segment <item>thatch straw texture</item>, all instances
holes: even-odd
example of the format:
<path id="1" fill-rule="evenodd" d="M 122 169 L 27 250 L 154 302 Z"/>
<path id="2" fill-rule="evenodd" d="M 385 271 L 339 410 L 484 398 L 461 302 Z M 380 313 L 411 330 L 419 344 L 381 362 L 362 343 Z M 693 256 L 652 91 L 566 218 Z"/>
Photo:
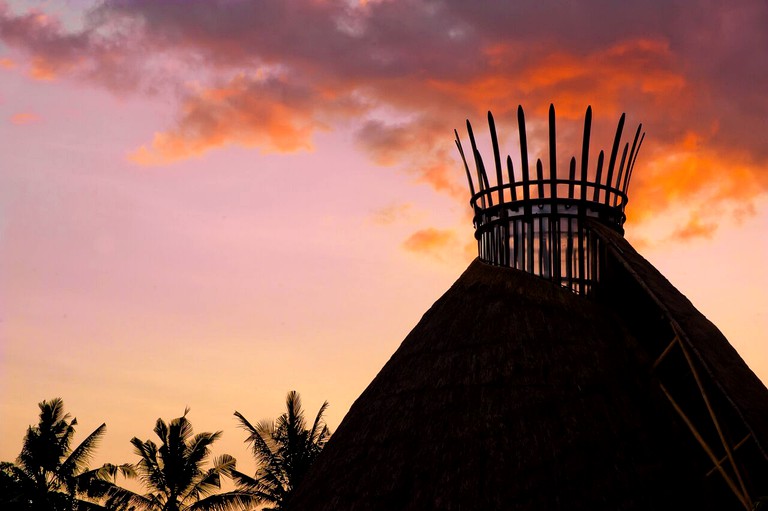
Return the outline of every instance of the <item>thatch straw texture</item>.
<path id="1" fill-rule="evenodd" d="M 291 510 L 448 510 L 709 509 L 717 503 L 699 469 L 689 470 L 697 448 L 654 384 L 649 367 L 656 356 L 638 342 L 611 307 L 585 298 L 521 271 L 474 262 L 448 291 L 431 308 L 352 407 L 291 502 Z"/>
<path id="2" fill-rule="evenodd" d="M 648 299 L 653 301 L 657 309 L 676 329 L 683 341 L 706 371 L 706 375 L 730 402 L 749 428 L 764 456 L 768 456 L 768 390 L 729 343 L 717 327 L 696 309 L 689 300 L 672 285 L 664 276 L 645 259 L 621 236 L 612 230 L 595 223 L 593 227 L 606 243 L 611 258 L 619 263 Z M 614 296 L 624 292 L 624 304 L 615 304 L 616 308 L 631 309 L 634 304 L 625 289 L 614 291 Z M 768 484 L 768 473 L 763 474 Z"/>

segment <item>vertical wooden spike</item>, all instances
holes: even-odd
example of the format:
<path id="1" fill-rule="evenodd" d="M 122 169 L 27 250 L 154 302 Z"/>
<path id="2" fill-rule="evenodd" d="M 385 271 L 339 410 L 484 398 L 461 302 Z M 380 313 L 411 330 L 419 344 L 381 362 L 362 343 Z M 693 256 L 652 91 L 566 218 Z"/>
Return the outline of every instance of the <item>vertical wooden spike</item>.
<path id="1" fill-rule="evenodd" d="M 626 194 L 627 189 L 628 185 L 628 180 L 630 172 L 631 163 L 633 159 L 637 146 L 638 139 L 642 128 L 642 124 L 639 124 L 634 137 L 629 156 L 627 163 L 627 167 L 624 178 L 624 182 L 621 188 L 623 193 Z"/>
<path id="2" fill-rule="evenodd" d="M 565 263 L 567 287 L 573 290 L 573 233 L 572 218 L 565 218 L 566 226 L 566 248 Z M 575 158 L 571 158 L 574 162 L 574 169 L 575 167 Z"/>
<path id="3" fill-rule="evenodd" d="M 582 201 L 586 200 L 586 186 L 588 174 L 589 145 L 590 139 L 591 129 L 592 111 L 591 106 L 588 106 L 585 116 L 581 164 L 581 192 L 580 196 Z"/>
<path id="4" fill-rule="evenodd" d="M 536 172 L 537 190 L 538 198 L 543 199 L 545 196 L 544 180 L 543 171 L 543 165 L 540 159 L 537 158 L 536 168 Z"/>
<path id="5" fill-rule="evenodd" d="M 488 113 L 488 122 L 492 141 L 497 181 L 496 183 L 498 190 L 498 201 L 500 204 L 504 202 L 503 179 L 502 174 L 502 165 L 496 129 L 494 119 L 490 110 Z"/>
<path id="6" fill-rule="evenodd" d="M 621 159 L 615 188 L 618 190 L 621 190 L 621 186 L 624 168 L 628 150 L 630 144 L 626 143 L 623 150 Z M 619 199 L 619 195 L 615 195 L 614 199 L 613 206 L 617 205 Z"/>
<path id="7" fill-rule="evenodd" d="M 510 155 L 507 156 L 507 161 L 508 177 L 510 185 L 512 201 L 517 201 L 517 190 L 514 173 L 513 165 Z"/>
<path id="8" fill-rule="evenodd" d="M 551 217 L 543 220 L 547 223 L 548 228 L 547 233 L 547 247 L 550 256 L 547 261 L 547 268 L 550 276 L 556 283 L 560 284 L 560 257 L 559 218 L 557 214 L 557 161 L 556 138 L 556 119 L 554 105 L 550 103 L 549 112 L 549 141 L 550 183 Z"/>
<path id="9" fill-rule="evenodd" d="M 599 202 L 601 187 L 600 189 L 601 182 L 601 178 L 602 170 L 604 159 L 604 152 L 601 150 L 598 156 L 598 159 L 596 171 L 595 188 L 593 196 L 593 202 Z"/>
<path id="10" fill-rule="evenodd" d="M 522 106 L 518 106 L 517 115 L 518 119 L 519 135 L 521 155 L 522 180 L 523 186 L 523 197 L 526 201 L 530 198 L 529 183 L 529 171 L 528 160 L 527 139 L 524 114 Z"/>
<path id="11" fill-rule="evenodd" d="M 550 103 L 549 112 L 549 149 L 550 171 L 550 196 L 553 201 L 553 207 L 557 197 L 557 163 L 556 140 L 556 122 L 554 105 Z"/>
<path id="12" fill-rule="evenodd" d="M 562 269 L 561 265 L 562 261 L 561 231 L 560 233 L 561 225 L 560 217 L 555 215 L 549 219 L 549 242 L 551 249 L 551 260 L 552 276 L 554 280 L 558 285 L 562 285 L 561 277 L 562 273 Z M 555 211 L 556 205 L 553 201 L 553 211 Z"/>
<path id="13" fill-rule="evenodd" d="M 483 160 L 481 155 L 477 149 L 475 149 L 475 156 L 478 167 L 478 170 L 483 180 L 484 188 L 488 203 L 489 207 L 494 205 L 493 197 L 490 186 Z"/>
<path id="14" fill-rule="evenodd" d="M 473 199 L 475 194 L 474 186 L 469 168 L 466 159 L 460 139 L 457 130 L 453 130 L 456 138 L 455 141 L 463 163 L 468 181 L 469 185 L 470 193 L 471 198 Z"/>
<path id="15" fill-rule="evenodd" d="M 577 224 L 576 235 L 577 233 L 577 272 L 576 279 L 579 294 L 584 294 L 584 288 L 583 288 L 586 277 L 586 269 L 585 262 L 586 260 L 584 238 L 584 222 L 580 220 Z"/>
<path id="16" fill-rule="evenodd" d="M 526 270 L 531 273 L 535 273 L 535 268 L 534 264 L 535 260 L 534 245 L 534 223 L 536 219 L 532 218 L 526 222 L 527 228 L 527 238 L 526 242 L 527 252 L 527 258 L 528 258 Z"/>
<path id="17" fill-rule="evenodd" d="M 478 150 L 476 144 L 471 124 L 467 119 L 467 129 L 472 149 L 473 156 L 475 160 L 478 183 L 478 192 L 480 195 L 481 204 L 483 209 L 487 207 L 485 190 L 487 188 L 485 184 L 487 181 L 487 177 L 483 178 L 484 171 L 480 171 L 483 167 L 480 163 L 481 158 Z"/>
<path id="18" fill-rule="evenodd" d="M 627 175 L 627 184 L 626 188 L 628 191 L 629 182 L 631 178 L 636 160 L 639 153 L 640 148 L 644 139 L 645 133 L 643 133 L 641 137 L 636 150 L 630 166 Z"/>
<path id="19" fill-rule="evenodd" d="M 613 180 L 614 168 L 622 133 L 625 120 L 625 113 L 622 114 L 618 123 L 609 161 L 608 171 L 607 175 L 606 184 L 608 188 L 606 192 L 605 202 L 606 206 L 610 204 L 611 190 L 613 187 Z"/>
<path id="20" fill-rule="evenodd" d="M 575 157 L 571 157 L 569 171 L 568 195 L 569 198 L 572 199 L 574 198 L 574 186 L 575 180 L 576 162 Z"/>

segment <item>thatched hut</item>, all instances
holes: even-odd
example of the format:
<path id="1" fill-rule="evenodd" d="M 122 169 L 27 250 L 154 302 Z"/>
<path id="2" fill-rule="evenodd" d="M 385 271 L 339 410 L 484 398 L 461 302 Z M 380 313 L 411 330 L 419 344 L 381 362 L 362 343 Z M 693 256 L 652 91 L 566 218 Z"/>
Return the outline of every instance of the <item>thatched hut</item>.
<path id="1" fill-rule="evenodd" d="M 497 164 L 497 186 L 491 186 L 475 147 L 479 192 L 472 191 L 480 256 L 424 316 L 352 407 L 289 504 L 291 510 L 418 510 L 597 509 L 624 510 L 687 509 L 751 509 L 759 496 L 768 495 L 768 391 L 715 327 L 622 237 L 626 186 L 634 159 L 625 150 L 618 168 L 616 142 L 606 178 L 601 178 L 602 152 L 596 174 L 575 180 L 573 162 L 569 178 L 560 179 L 555 169 L 531 178 L 526 167 L 516 180 L 510 164 L 506 182 Z M 558 186 L 564 189 L 565 206 L 556 204 Z M 492 120 L 493 149 L 498 152 Z M 549 117 L 554 137 L 554 112 Z"/>

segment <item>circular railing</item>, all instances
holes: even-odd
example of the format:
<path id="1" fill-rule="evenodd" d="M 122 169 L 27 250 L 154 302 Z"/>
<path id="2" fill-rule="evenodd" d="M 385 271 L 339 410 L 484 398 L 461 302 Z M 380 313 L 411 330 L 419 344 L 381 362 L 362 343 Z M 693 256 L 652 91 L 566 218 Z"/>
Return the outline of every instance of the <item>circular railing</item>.
<path id="1" fill-rule="evenodd" d="M 603 150 L 599 152 L 594 171 L 589 167 L 589 147 L 592 113 L 590 106 L 586 110 L 580 167 L 577 171 L 577 158 L 571 157 L 566 178 L 558 176 L 554 105 L 549 107 L 549 165 L 545 168 L 540 158 L 530 169 L 523 107 L 518 107 L 518 124 L 520 140 L 520 168 L 516 173 L 510 156 L 506 156 L 506 166 L 502 164 L 494 118 L 489 111 L 488 118 L 495 163 L 495 181 L 492 185 L 476 143 L 471 124 L 466 121 L 475 167 L 476 180 L 472 177 L 464 150 L 457 132 L 456 143 L 463 162 L 470 189 L 479 258 L 489 263 L 516 268 L 554 281 L 579 293 L 588 294 L 599 279 L 602 265 L 600 240 L 589 230 L 587 219 L 594 219 L 623 234 L 623 225 L 626 219 L 627 191 L 636 159 L 643 140 L 642 125 L 638 126 L 631 144 L 626 141 L 619 157 L 625 114 L 620 117 L 608 163 Z"/>

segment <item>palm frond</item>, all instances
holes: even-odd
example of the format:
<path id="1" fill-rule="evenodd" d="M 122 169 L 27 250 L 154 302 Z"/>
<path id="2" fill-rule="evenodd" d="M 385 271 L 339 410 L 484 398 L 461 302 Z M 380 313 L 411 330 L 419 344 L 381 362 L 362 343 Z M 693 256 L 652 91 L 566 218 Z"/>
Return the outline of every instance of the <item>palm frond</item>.
<path id="1" fill-rule="evenodd" d="M 134 467 L 129 464 L 116 465 L 112 464 L 105 464 L 100 467 L 80 474 L 76 477 L 76 486 L 78 493 L 85 493 L 88 497 L 101 499 L 107 497 L 113 493 L 113 488 L 116 487 L 117 475 L 119 474 L 128 479 L 136 478 L 136 473 Z"/>
<path id="2" fill-rule="evenodd" d="M 191 422 L 186 418 L 186 414 L 190 411 L 187 407 L 183 416 L 176 419 L 172 420 L 170 427 L 175 437 L 174 440 L 178 439 L 180 445 L 185 445 L 189 439 L 194 434 Z"/>
<path id="3" fill-rule="evenodd" d="M 252 477 L 237 470 L 231 470 L 229 475 L 233 481 L 239 488 L 243 489 L 256 491 L 259 487 L 259 481 Z"/>
<path id="4" fill-rule="evenodd" d="M 312 427 L 309 433 L 309 438 L 310 442 L 316 443 L 323 437 L 323 433 L 328 431 L 325 425 L 323 417 L 324 414 L 329 405 L 328 401 L 325 401 L 321 406 L 317 414 Z"/>
<path id="5" fill-rule="evenodd" d="M 52 428 L 54 424 L 65 421 L 70 418 L 70 415 L 64 413 L 64 407 L 62 398 L 57 397 L 49 401 L 42 401 L 37 405 L 40 409 L 39 422 L 41 429 L 46 428 Z"/>
<path id="6" fill-rule="evenodd" d="M 248 492 L 236 490 L 233 491 L 211 495 L 192 504 L 187 508 L 187 511 L 223 511 L 246 510 L 253 506 L 260 504 L 263 500 Z"/>
<path id="7" fill-rule="evenodd" d="M 232 456 L 228 454 L 223 454 L 214 458 L 213 463 L 215 469 L 221 473 L 227 475 L 236 468 L 237 460 Z"/>
<path id="8" fill-rule="evenodd" d="M 66 477 L 74 476 L 77 471 L 82 469 L 83 466 L 89 462 L 98 443 L 106 430 L 106 424 L 103 423 L 95 430 L 75 448 L 61 465 L 58 471 L 61 476 Z"/>
<path id="9" fill-rule="evenodd" d="M 303 412 L 300 395 L 295 391 L 290 391 L 287 396 L 286 401 L 286 407 L 287 413 L 285 414 L 286 420 L 296 431 L 305 429 L 304 424 Z"/>
<path id="10" fill-rule="evenodd" d="M 81 499 L 76 499 L 71 508 L 80 511 L 112 511 L 111 509 L 99 503 Z"/>
<path id="11" fill-rule="evenodd" d="M 270 446 L 274 429 L 273 424 L 266 421 L 261 421 L 255 426 L 248 421 L 243 415 L 236 411 L 234 415 L 239 419 L 241 425 L 249 434 L 245 441 L 251 449 L 258 464 L 269 464 L 277 455 Z"/>
<path id="12" fill-rule="evenodd" d="M 56 430 L 55 436 L 56 435 L 58 442 L 58 452 L 61 457 L 67 456 L 70 452 L 70 445 L 75 432 L 75 427 L 77 424 L 76 418 L 73 418 L 71 422 L 61 421 L 54 426 Z"/>
<path id="13" fill-rule="evenodd" d="M 107 494 L 106 507 L 110 509 L 119 510 L 128 510 L 133 508 L 149 510 L 162 509 L 162 503 L 156 496 L 151 494 L 147 496 L 139 494 L 127 489 L 115 485 L 112 486 Z"/>
<path id="14" fill-rule="evenodd" d="M 248 492 L 259 498 L 262 502 L 276 504 L 282 501 L 286 495 L 285 489 L 278 483 L 262 478 L 254 478 L 238 471 L 232 471 L 231 476 L 236 485 L 238 490 Z"/>
<path id="15" fill-rule="evenodd" d="M 149 487 L 155 489 L 166 488 L 166 479 L 164 471 L 157 458 L 157 446 L 151 440 L 143 441 L 135 437 L 130 441 L 134 448 L 134 452 L 141 458 L 136 467 L 140 479 Z"/>
<path id="16" fill-rule="evenodd" d="M 193 437 L 185 449 L 184 457 L 189 464 L 197 465 L 210 453 L 209 446 L 218 439 L 223 435 L 222 431 L 218 431 L 214 433 L 201 433 Z"/>
<path id="17" fill-rule="evenodd" d="M 136 467 L 131 464 L 124 464 L 116 465 L 107 463 L 95 470 L 97 478 L 107 481 L 116 481 L 117 476 L 120 475 L 127 479 L 132 479 L 137 477 Z"/>

